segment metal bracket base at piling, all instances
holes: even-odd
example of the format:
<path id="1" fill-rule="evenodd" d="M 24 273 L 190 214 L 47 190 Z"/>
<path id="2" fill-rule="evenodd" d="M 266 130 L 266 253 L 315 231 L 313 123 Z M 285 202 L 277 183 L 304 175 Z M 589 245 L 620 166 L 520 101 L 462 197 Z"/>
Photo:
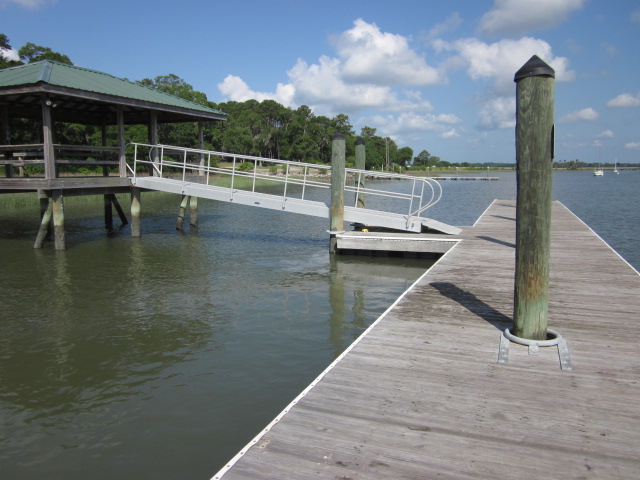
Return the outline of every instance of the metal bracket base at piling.
<path id="1" fill-rule="evenodd" d="M 572 370 L 571 361 L 567 344 L 563 337 L 557 332 L 547 328 L 547 336 L 551 337 L 546 340 L 533 340 L 521 338 L 516 336 L 511 333 L 510 328 L 506 328 L 501 335 L 498 358 L 498 363 L 504 364 L 508 363 L 509 353 L 509 343 L 512 342 L 522 345 L 528 346 L 529 351 L 529 355 L 538 355 L 539 351 L 539 347 L 546 347 L 557 346 L 561 370 Z"/>

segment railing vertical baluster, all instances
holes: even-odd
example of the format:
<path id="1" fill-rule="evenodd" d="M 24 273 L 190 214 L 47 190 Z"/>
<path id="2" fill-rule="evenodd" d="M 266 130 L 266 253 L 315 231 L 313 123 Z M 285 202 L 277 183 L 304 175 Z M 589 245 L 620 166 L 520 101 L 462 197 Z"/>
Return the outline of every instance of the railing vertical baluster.
<path id="1" fill-rule="evenodd" d="M 231 192 L 231 199 L 233 199 L 233 191 L 234 187 L 235 175 L 236 157 L 234 156 L 233 156 L 231 180 L 231 188 L 230 186 Z"/>
<path id="2" fill-rule="evenodd" d="M 186 180 L 186 173 L 187 155 L 187 151 L 185 148 L 183 158 L 183 173 L 182 178 L 183 184 Z"/>
<path id="3" fill-rule="evenodd" d="M 306 185 L 308 168 L 309 167 L 305 166 L 303 168 L 303 181 L 302 194 L 301 199 L 304 200 Z"/>
<path id="4" fill-rule="evenodd" d="M 409 220 L 412 215 L 412 211 L 413 201 L 415 194 L 415 190 L 416 182 L 415 178 L 412 183 L 412 187 L 410 199 L 409 210 Z"/>
<path id="5" fill-rule="evenodd" d="M 253 177 L 252 188 L 252 192 L 255 192 L 256 181 L 257 167 L 257 161 L 254 161 Z"/>
<path id="6" fill-rule="evenodd" d="M 286 164 L 285 177 L 285 182 L 283 196 L 283 202 L 282 206 L 284 211 L 285 206 L 287 190 L 289 175 L 289 163 Z"/>
<path id="7" fill-rule="evenodd" d="M 206 184 L 209 185 L 209 178 L 211 167 L 211 155 L 209 152 L 207 155 L 207 165 L 206 180 Z"/>

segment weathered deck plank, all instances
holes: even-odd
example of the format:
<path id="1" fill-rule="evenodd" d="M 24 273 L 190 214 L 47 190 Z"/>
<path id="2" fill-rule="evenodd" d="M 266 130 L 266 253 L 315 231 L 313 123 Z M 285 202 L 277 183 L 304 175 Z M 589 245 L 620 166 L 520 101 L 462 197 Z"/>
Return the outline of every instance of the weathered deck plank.
<path id="1" fill-rule="evenodd" d="M 495 202 L 475 226 L 464 231 L 464 240 L 441 260 L 340 359 L 313 387 L 304 392 L 275 424 L 215 478 L 233 479 L 336 478 L 343 479 L 504 478 L 640 478 L 640 354 L 637 347 L 640 337 L 640 276 L 598 237 L 559 203 L 553 205 L 549 328 L 559 331 L 568 342 L 573 371 L 561 371 L 556 347 L 540 348 L 540 356 L 529 356 L 527 347 L 510 343 L 509 364 L 496 363 L 501 330 L 510 325 L 513 306 L 515 202 Z"/>

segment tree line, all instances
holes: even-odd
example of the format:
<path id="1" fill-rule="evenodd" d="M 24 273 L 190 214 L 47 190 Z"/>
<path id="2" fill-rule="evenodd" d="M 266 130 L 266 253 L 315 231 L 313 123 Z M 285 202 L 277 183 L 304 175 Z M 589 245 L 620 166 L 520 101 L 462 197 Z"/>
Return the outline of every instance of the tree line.
<path id="1" fill-rule="evenodd" d="M 208 100 L 205 93 L 194 90 L 192 86 L 177 75 L 170 74 L 140 80 L 135 83 L 222 111 L 228 115 L 228 121 L 207 123 L 204 127 L 205 148 L 224 152 L 313 163 L 328 164 L 331 159 L 331 139 L 338 131 L 346 137 L 346 163 L 352 167 L 355 161 L 355 143 L 359 136 L 365 143 L 368 169 L 402 170 L 411 167 L 416 169 L 445 168 L 452 166 L 473 166 L 476 164 L 451 164 L 424 150 L 414 157 L 414 150 L 407 146 L 399 147 L 393 138 L 377 136 L 375 127 L 364 126 L 358 136 L 347 115 L 341 114 L 331 117 L 316 115 L 309 106 L 303 105 L 294 109 L 284 106 L 273 100 L 249 100 L 242 102 L 231 101 L 215 103 Z M 98 127 L 57 122 L 54 133 L 57 144 L 88 144 L 101 145 L 101 132 Z M 73 65 L 69 57 L 42 46 L 28 43 L 18 50 L 19 60 L 12 60 L 0 54 L 0 69 L 45 60 L 50 60 Z M 197 148 L 197 125 L 190 123 L 159 125 L 158 135 L 160 143 Z M 12 143 L 37 143 L 38 130 L 28 120 L 17 120 L 12 126 Z M 147 127 L 143 125 L 126 126 L 125 134 L 128 141 L 143 143 L 148 141 Z M 6 51 L 13 50 L 6 35 L 0 33 L 0 49 Z"/>

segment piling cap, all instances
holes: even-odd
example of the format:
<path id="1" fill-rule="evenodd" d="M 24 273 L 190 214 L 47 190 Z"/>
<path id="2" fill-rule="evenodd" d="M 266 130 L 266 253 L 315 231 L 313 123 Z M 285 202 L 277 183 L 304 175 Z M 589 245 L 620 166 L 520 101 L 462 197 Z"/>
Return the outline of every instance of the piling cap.
<path id="1" fill-rule="evenodd" d="M 515 73 L 514 81 L 517 82 L 521 79 L 536 76 L 547 76 L 555 79 L 555 71 L 547 64 L 536 55 L 534 55 Z"/>
<path id="2" fill-rule="evenodd" d="M 360 137 L 359 136 L 355 143 L 355 145 L 363 145 L 365 144 L 364 140 Z"/>
<path id="3" fill-rule="evenodd" d="M 345 136 L 340 132 L 336 132 L 336 133 L 332 138 L 332 140 L 345 140 Z"/>

